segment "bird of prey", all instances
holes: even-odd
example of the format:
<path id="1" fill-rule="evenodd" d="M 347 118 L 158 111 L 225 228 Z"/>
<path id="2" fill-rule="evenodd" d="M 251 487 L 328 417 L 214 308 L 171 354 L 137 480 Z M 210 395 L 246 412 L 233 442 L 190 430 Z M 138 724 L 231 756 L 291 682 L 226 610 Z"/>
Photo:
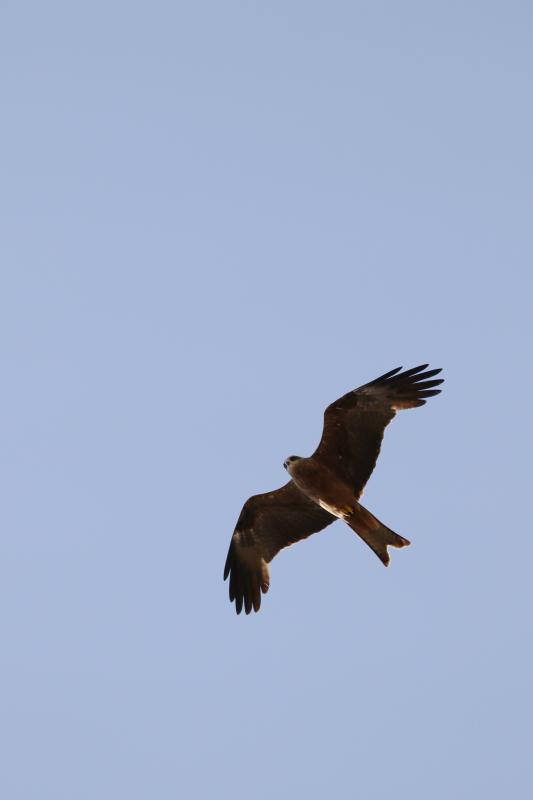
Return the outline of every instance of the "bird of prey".
<path id="1" fill-rule="evenodd" d="M 399 548 L 409 545 L 409 541 L 388 528 L 358 502 L 377 461 L 385 428 L 398 410 L 414 408 L 425 404 L 427 398 L 439 394 L 441 390 L 434 388 L 442 383 L 443 379 L 433 379 L 442 369 L 427 369 L 428 363 L 404 371 L 399 367 L 344 395 L 325 409 L 322 439 L 311 457 L 289 456 L 283 464 L 291 479 L 285 485 L 274 491 L 250 497 L 244 504 L 232 536 L 224 571 L 224 580 L 229 576 L 229 597 L 235 604 L 237 614 L 259 610 L 261 603 L 261 592 L 266 593 L 269 587 L 268 564 L 281 549 L 297 542 L 326 527 L 337 519 L 342 519 L 374 552 L 386 567 L 390 561 L 387 546 Z"/>

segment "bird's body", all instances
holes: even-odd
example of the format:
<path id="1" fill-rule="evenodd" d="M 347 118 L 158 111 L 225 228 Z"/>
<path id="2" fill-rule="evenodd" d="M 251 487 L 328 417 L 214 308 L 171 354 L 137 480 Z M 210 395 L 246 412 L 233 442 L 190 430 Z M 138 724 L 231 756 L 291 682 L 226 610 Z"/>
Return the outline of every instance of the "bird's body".
<path id="1" fill-rule="evenodd" d="M 310 499 L 335 517 L 342 518 L 352 512 L 355 499 L 353 489 L 341 479 L 337 475 L 334 471 L 327 466 L 322 464 L 313 458 L 304 458 L 292 457 L 293 461 L 287 462 L 286 468 L 297 487 Z"/>
<path id="2" fill-rule="evenodd" d="M 384 430 L 399 409 L 416 407 L 424 404 L 427 398 L 441 392 L 435 388 L 442 380 L 428 380 L 439 373 L 440 369 L 426 371 L 427 364 L 402 372 L 398 368 L 343 396 L 329 406 L 325 412 L 322 438 L 316 450 L 310 458 L 291 456 L 283 463 L 292 479 L 278 490 L 249 498 L 241 512 L 231 541 L 223 577 L 230 577 L 230 600 L 235 600 L 237 614 L 244 606 L 246 613 L 260 610 L 261 592 L 266 593 L 269 587 L 268 564 L 279 550 L 324 528 L 338 518 L 344 520 L 371 548 L 386 566 L 389 562 L 388 546 L 403 547 L 409 544 L 408 540 L 393 532 L 358 502 L 363 489 L 374 468 L 379 453 Z"/>

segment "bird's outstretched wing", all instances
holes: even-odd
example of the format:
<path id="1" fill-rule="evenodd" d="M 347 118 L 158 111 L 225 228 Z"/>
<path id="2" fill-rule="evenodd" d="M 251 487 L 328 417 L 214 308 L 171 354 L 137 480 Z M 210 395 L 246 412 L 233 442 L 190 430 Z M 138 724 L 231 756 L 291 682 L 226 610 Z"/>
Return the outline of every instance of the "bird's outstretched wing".
<path id="1" fill-rule="evenodd" d="M 224 579 L 230 576 L 229 591 L 230 601 L 235 601 L 236 611 L 238 615 L 244 606 L 247 615 L 253 609 L 258 612 L 261 601 L 261 592 L 266 593 L 269 587 L 269 573 L 267 565 L 280 550 L 321 530 L 334 521 L 335 517 L 308 499 L 290 480 L 282 487 L 274 491 L 249 498 L 244 505 L 231 540 L 224 571 Z"/>
<path id="2" fill-rule="evenodd" d="M 331 404 L 325 411 L 322 437 L 318 447 L 312 457 L 330 468 L 354 489 L 356 497 L 360 496 L 375 466 L 378 457 L 385 428 L 393 418 L 397 410 L 417 407 L 425 404 L 427 398 L 438 394 L 441 390 L 433 388 L 443 383 L 442 379 L 432 380 L 442 369 L 427 370 L 428 364 L 420 366 L 401 372 L 401 366 L 346 394 Z"/>

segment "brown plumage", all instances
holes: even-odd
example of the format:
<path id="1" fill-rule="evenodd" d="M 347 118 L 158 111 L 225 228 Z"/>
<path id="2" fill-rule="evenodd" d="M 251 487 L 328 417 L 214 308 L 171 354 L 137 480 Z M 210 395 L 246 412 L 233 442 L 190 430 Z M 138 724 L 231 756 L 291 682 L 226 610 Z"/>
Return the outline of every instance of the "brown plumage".
<path id="1" fill-rule="evenodd" d="M 224 571 L 224 579 L 230 576 L 229 591 L 230 600 L 235 601 L 236 613 L 260 610 L 261 592 L 266 593 L 269 587 L 268 564 L 280 550 L 321 530 L 338 518 L 343 519 L 374 551 L 386 566 L 389 562 L 388 546 L 405 547 L 409 541 L 390 530 L 357 501 L 376 464 L 385 428 L 399 410 L 425 405 L 426 399 L 439 393 L 442 379 L 433 379 L 441 369 L 428 370 L 426 364 L 402 372 L 399 367 L 344 395 L 325 409 L 322 438 L 311 458 L 289 457 L 284 464 L 292 479 L 278 490 L 250 497 L 244 505 L 232 537 Z"/>

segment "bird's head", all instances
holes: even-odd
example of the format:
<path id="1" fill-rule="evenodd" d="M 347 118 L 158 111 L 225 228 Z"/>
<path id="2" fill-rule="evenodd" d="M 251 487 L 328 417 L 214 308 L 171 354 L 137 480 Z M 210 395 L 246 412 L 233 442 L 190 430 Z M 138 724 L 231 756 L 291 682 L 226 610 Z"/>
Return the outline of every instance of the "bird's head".
<path id="1" fill-rule="evenodd" d="M 293 455 L 290 455 L 284 462 L 284 467 L 289 473 L 291 472 L 291 468 L 295 463 L 301 459 L 301 457 Z"/>

